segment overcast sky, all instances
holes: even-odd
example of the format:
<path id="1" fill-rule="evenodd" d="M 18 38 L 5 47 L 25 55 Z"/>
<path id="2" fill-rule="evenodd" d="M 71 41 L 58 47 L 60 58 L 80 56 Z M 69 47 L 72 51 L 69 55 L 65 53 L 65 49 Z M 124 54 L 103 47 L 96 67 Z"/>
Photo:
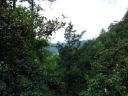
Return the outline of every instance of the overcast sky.
<path id="1" fill-rule="evenodd" d="M 56 2 L 52 3 L 52 4 L 44 0 L 43 1 L 39 0 L 38 1 L 38 2 L 45 10 L 43 13 L 49 18 L 59 17 L 63 17 L 61 15 L 63 14 L 68 17 L 67 20 L 68 21 L 73 21 L 71 22 L 75 25 L 75 29 L 77 29 L 79 33 L 80 32 L 83 30 L 86 30 L 86 32 L 84 36 L 83 35 L 83 39 L 91 39 L 97 37 L 100 33 L 101 29 L 103 28 L 107 30 L 108 26 L 114 21 L 120 21 L 123 17 L 128 8 L 128 0 L 56 0 Z M 60 31 L 55 34 L 53 35 L 54 39 L 53 38 L 52 42 L 60 41 L 60 42 L 64 40 L 63 36 L 63 32 L 61 31 Z"/>

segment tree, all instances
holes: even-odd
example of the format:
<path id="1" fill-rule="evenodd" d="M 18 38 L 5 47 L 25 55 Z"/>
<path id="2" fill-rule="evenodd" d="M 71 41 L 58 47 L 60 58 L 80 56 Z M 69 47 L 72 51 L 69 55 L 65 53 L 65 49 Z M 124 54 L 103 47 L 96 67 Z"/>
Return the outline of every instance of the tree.
<path id="1" fill-rule="evenodd" d="M 78 96 L 79 89 L 81 85 L 81 81 L 79 81 L 83 79 L 80 73 L 80 71 L 78 67 L 77 63 L 76 63 L 79 58 L 79 54 L 77 54 L 78 50 L 80 46 L 80 41 L 79 41 L 84 32 L 83 32 L 80 34 L 75 34 L 76 30 L 73 29 L 73 27 L 72 23 L 69 23 L 67 28 L 65 30 L 65 39 L 66 43 L 62 44 L 59 44 L 58 47 L 59 53 L 59 57 L 60 59 L 58 63 L 60 67 L 60 70 L 62 70 L 62 83 L 63 81 L 65 86 L 64 89 L 64 93 L 65 95 L 63 96 Z"/>
<path id="2" fill-rule="evenodd" d="M 46 76 L 44 68 L 41 66 L 45 66 L 45 61 L 44 61 L 47 56 L 47 52 L 45 49 L 47 45 L 48 47 L 48 38 L 52 33 L 52 32 L 57 30 L 63 26 L 64 26 L 64 23 L 62 22 L 55 21 L 51 20 L 47 20 L 46 17 L 42 17 L 38 14 L 38 10 L 34 9 L 33 14 L 31 14 L 31 11 L 25 8 L 21 7 L 15 7 L 17 8 L 13 9 L 10 7 L 4 7 L 0 9 L 0 48 L 0 76 L 1 77 L 0 84 L 0 95 L 3 96 L 44 96 L 42 95 L 49 96 L 54 96 L 52 90 L 50 90 L 45 82 Z"/>
<path id="3" fill-rule="evenodd" d="M 128 93 L 127 88 L 128 90 L 127 83 L 128 85 L 127 79 L 128 76 L 126 75 L 127 71 L 127 55 L 128 42 L 127 37 L 128 39 L 127 29 L 128 29 L 127 25 L 128 23 L 127 19 L 123 19 L 123 20 L 117 23 L 111 24 L 109 28 L 108 32 L 104 32 L 94 41 L 98 43 L 99 42 L 101 43 L 102 47 L 98 47 L 100 48 L 100 51 L 96 50 L 94 51 L 95 53 L 95 59 L 91 60 L 91 73 L 87 82 L 88 84 L 88 85 L 87 89 L 85 89 L 86 91 L 81 92 L 80 96 L 95 96 L 93 95 L 100 96 L 126 96 Z M 125 17 L 127 17 L 126 14 Z"/>

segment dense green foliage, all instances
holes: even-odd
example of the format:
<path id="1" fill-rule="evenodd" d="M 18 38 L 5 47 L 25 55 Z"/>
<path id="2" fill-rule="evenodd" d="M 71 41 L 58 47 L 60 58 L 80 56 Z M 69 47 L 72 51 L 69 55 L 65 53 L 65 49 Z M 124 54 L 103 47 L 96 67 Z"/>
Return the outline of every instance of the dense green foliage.
<path id="1" fill-rule="evenodd" d="M 127 79 L 128 81 L 128 74 L 127 76 L 128 70 L 128 24 L 127 15 L 123 20 L 117 23 L 113 24 L 110 25 L 108 32 L 105 32 L 103 31 L 98 38 L 87 42 L 88 43 L 84 45 L 81 50 L 87 54 L 88 54 L 87 57 L 89 56 L 90 58 L 86 61 L 90 62 L 88 63 L 91 67 L 91 68 L 88 75 L 89 77 L 87 82 L 88 88 L 81 92 L 81 96 L 122 96 L 127 96 L 128 94 L 128 84 Z M 90 48 L 87 48 L 88 47 Z"/>
<path id="2" fill-rule="evenodd" d="M 52 32 L 57 30 L 62 27 L 65 24 L 61 22 L 51 20 L 47 20 L 46 17 L 43 17 L 39 16 L 38 11 L 40 9 L 36 8 L 32 11 L 25 8 L 20 7 L 14 8 L 10 6 L 2 6 L 1 4 L 0 11 L 0 78 L 1 76 L 0 83 L 0 95 L 3 96 L 43 96 L 43 95 L 47 96 L 51 96 L 54 93 L 49 89 L 48 80 L 52 78 L 51 77 L 50 74 L 54 72 L 50 72 L 54 70 L 55 63 L 54 56 L 51 57 L 51 53 L 47 51 L 45 47 L 48 46 L 48 38 L 52 33 Z M 53 68 L 49 68 L 50 64 Z M 6 4 L 2 4 L 5 5 L 9 5 L 7 2 Z"/>
<path id="3" fill-rule="evenodd" d="M 23 1 L 27 1 L 31 4 L 31 8 L 26 8 L 15 6 L 16 0 L 12 0 L 14 2 L 10 4 L 11 0 L 2 0 L 0 2 L 0 96 L 127 96 L 128 94 L 128 18 L 128 11 L 120 22 L 112 23 L 109 27 L 107 32 L 102 29 L 100 36 L 95 39 L 86 41 L 82 46 L 80 40 L 84 32 L 80 34 L 76 34 L 76 30 L 73 29 L 73 24 L 69 23 L 65 29 L 65 33 L 64 35 L 65 39 L 65 43 L 57 45 L 58 53 L 52 53 L 48 50 L 50 37 L 52 34 L 54 32 L 65 26 L 65 23 L 61 22 L 57 20 L 49 20 L 45 17 L 39 15 L 40 7 L 35 5 L 35 3 L 30 0 L 21 0 Z M 53 1 L 55 0 L 48 0 Z"/>

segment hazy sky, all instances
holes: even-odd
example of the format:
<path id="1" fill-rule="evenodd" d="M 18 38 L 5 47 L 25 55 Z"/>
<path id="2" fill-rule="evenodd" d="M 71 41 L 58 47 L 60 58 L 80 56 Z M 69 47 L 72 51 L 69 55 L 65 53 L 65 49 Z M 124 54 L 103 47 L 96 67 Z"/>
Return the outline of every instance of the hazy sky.
<path id="1" fill-rule="evenodd" d="M 63 14 L 69 18 L 65 19 L 68 21 L 73 21 L 71 22 L 75 25 L 75 29 L 77 29 L 79 33 L 80 32 L 83 30 L 86 30 L 86 32 L 84 36 L 83 35 L 83 39 L 89 39 L 97 37 L 100 33 L 101 29 L 103 28 L 107 30 L 108 26 L 114 21 L 120 21 L 123 17 L 128 8 L 128 0 L 56 0 L 56 2 L 52 3 L 52 4 L 44 0 L 43 1 L 39 0 L 38 1 L 38 2 L 45 10 L 44 14 L 49 18 L 59 17 L 63 17 L 61 15 Z M 63 32 L 61 31 L 60 31 L 55 34 L 52 36 L 56 38 L 51 41 L 53 42 L 60 41 L 60 42 L 64 40 L 63 36 Z"/>

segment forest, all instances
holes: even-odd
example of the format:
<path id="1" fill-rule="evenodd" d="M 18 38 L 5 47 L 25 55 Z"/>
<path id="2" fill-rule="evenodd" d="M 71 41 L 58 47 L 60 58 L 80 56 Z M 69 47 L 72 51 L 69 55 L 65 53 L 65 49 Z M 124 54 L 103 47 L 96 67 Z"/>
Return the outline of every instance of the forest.
<path id="1" fill-rule="evenodd" d="M 128 11 L 124 16 L 121 21 L 117 22 L 111 23 L 107 31 L 103 29 L 100 34 L 97 38 L 85 41 L 84 44 L 81 44 L 81 38 L 85 32 L 84 31 L 79 34 L 76 34 L 77 30 L 74 29 L 74 25 L 70 22 L 66 23 L 57 19 L 53 20 L 48 19 L 44 16 L 40 16 L 39 12 L 42 10 L 40 6 L 36 5 L 32 0 L 20 0 L 23 2 L 28 2 L 31 6 L 28 8 L 21 6 L 16 5 L 17 0 L 0 0 L 0 96 L 128 96 Z M 50 47 L 50 38 L 52 34 L 61 28 L 65 28 L 64 38 L 65 36 L 65 43 L 60 43 L 56 44 L 56 48 L 58 49 L 58 53 L 49 52 L 48 48 Z M 55 0 L 51 0 L 52 3 Z"/>

